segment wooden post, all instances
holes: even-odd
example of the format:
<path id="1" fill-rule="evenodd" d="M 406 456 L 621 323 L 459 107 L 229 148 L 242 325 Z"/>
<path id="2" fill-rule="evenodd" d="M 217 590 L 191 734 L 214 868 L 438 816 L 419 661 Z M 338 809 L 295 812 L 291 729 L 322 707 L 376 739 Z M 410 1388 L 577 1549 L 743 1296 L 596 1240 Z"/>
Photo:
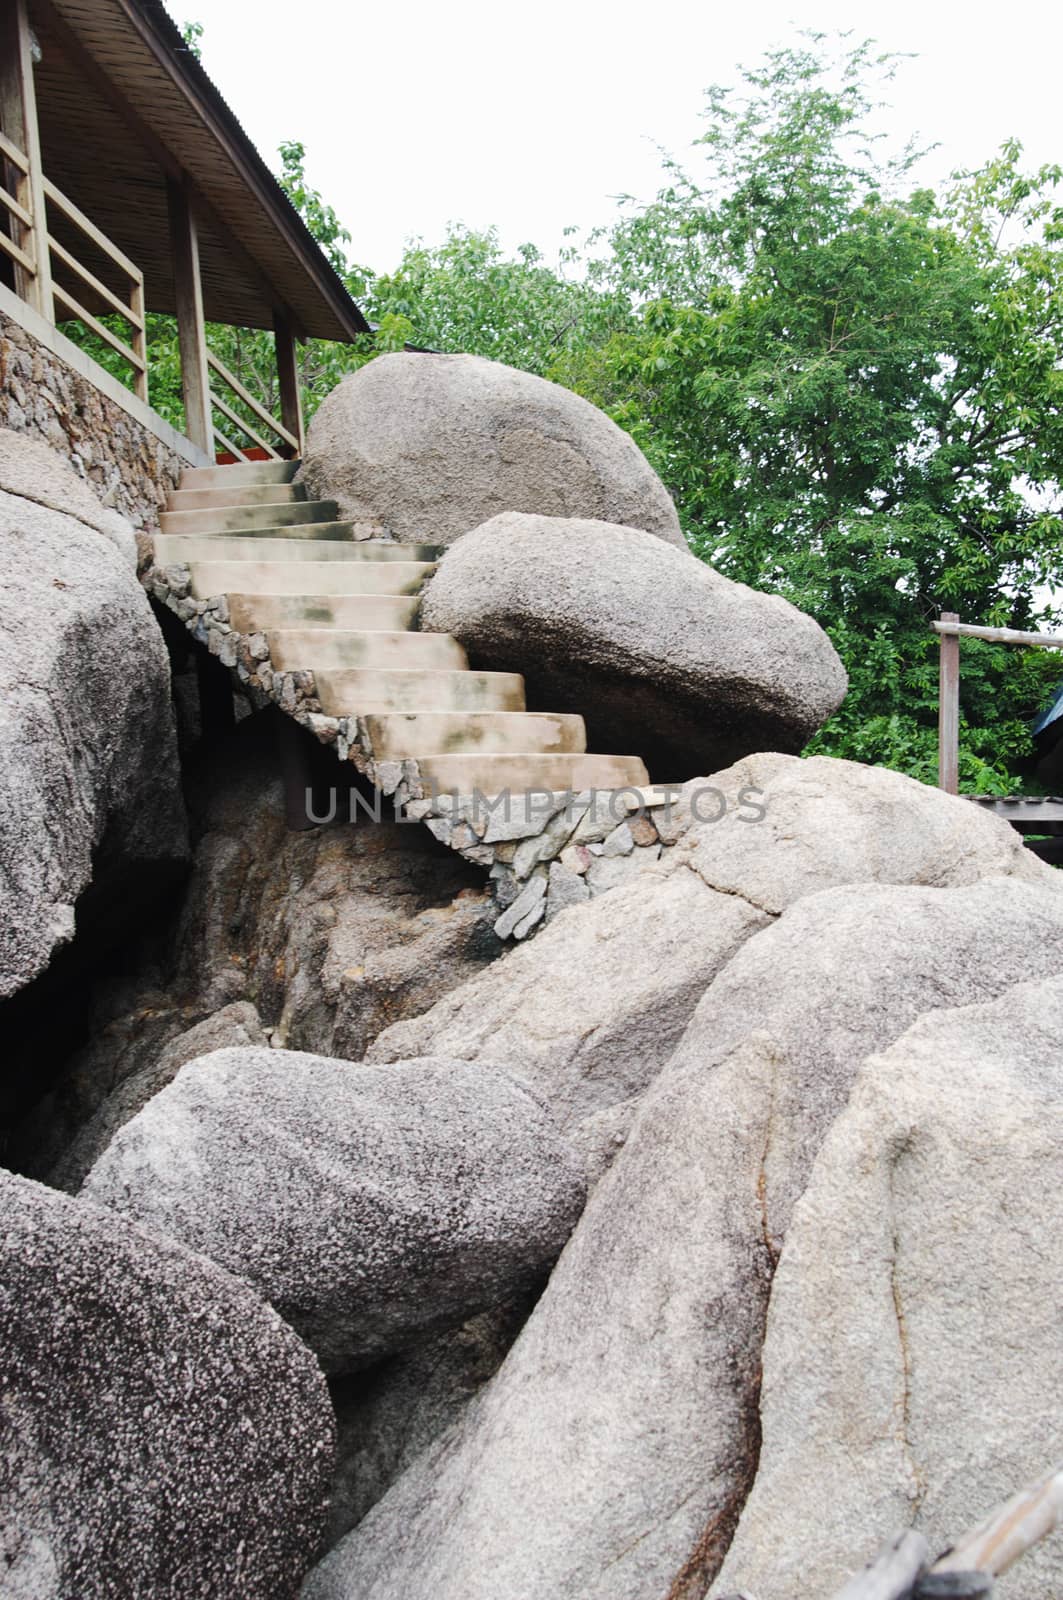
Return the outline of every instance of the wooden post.
<path id="1" fill-rule="evenodd" d="M 304 429 L 295 335 L 291 317 L 285 309 L 275 309 L 274 314 L 274 326 L 277 368 L 281 406 L 281 420 L 284 426 L 298 441 L 298 455 L 302 456 L 304 445 Z M 282 454 L 286 453 L 287 447 L 282 447 Z"/>
<path id="2" fill-rule="evenodd" d="M 977 1571 L 996 1576 L 1004 1573 L 1023 1555 L 1063 1523 L 1063 1462 L 1051 1472 L 1018 1493 L 975 1528 L 958 1539 L 954 1547 L 934 1563 L 931 1575 Z"/>
<path id="3" fill-rule="evenodd" d="M 959 680 L 960 676 L 959 639 L 957 635 L 940 633 L 939 713 L 939 787 L 949 794 L 958 794 L 959 732 Z M 942 613 L 941 621 L 945 624 L 959 622 L 958 613 Z"/>
<path id="4" fill-rule="evenodd" d="M 212 457 L 215 453 L 209 371 L 201 286 L 196 221 L 186 183 L 167 178 L 167 186 L 177 320 L 178 325 L 186 436 Z"/>
<path id="5" fill-rule="evenodd" d="M 915 1581 L 927 1563 L 929 1550 L 926 1540 L 917 1531 L 909 1530 L 899 1536 L 883 1549 L 872 1563 L 848 1582 L 837 1593 L 833 1600 L 908 1600 Z"/>
<path id="6" fill-rule="evenodd" d="M 15 0 L 2 8 L 0 19 L 0 125 L 7 138 L 19 147 L 27 159 L 28 170 L 15 195 L 32 217 L 32 227 L 21 227 L 20 248 L 35 261 L 33 275 L 16 265 L 16 291 L 53 325 L 54 317 L 44 184 L 33 74 L 32 50 L 26 0 Z"/>

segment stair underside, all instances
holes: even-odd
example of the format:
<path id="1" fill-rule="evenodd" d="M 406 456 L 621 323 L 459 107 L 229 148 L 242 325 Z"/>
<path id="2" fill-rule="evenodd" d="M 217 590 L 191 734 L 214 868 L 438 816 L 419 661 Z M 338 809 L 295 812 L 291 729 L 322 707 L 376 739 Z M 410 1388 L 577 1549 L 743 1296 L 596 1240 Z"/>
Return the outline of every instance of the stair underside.
<path id="1" fill-rule="evenodd" d="M 309 501 L 302 485 L 293 483 L 298 462 L 268 462 L 188 471 L 163 514 L 155 551 L 158 565 L 188 564 L 194 598 L 228 597 L 230 623 L 241 635 L 266 634 L 275 671 L 312 671 L 318 700 L 328 716 L 364 718 L 373 760 L 415 760 L 426 784 L 463 793 L 539 790 L 561 791 L 646 786 L 649 776 L 638 757 L 588 753 L 582 716 L 527 711 L 520 674 L 470 670 L 464 650 L 452 636 L 418 630 L 418 592 L 433 569 L 439 547 L 355 539 L 353 524 L 338 520 L 334 501 Z"/>

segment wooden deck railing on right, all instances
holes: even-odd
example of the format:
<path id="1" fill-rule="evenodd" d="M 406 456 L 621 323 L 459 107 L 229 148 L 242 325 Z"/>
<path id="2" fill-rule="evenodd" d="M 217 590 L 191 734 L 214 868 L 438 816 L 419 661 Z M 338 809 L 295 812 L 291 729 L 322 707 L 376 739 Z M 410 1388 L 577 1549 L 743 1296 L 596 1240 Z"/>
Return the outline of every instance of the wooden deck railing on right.
<path id="1" fill-rule="evenodd" d="M 225 385 L 256 421 L 251 422 L 234 408 L 231 402 L 211 384 L 210 397 L 212 408 L 221 414 L 232 428 L 240 431 L 250 443 L 272 459 L 282 459 L 281 445 L 292 458 L 301 454 L 301 440 L 266 409 L 208 346 L 206 356 L 209 369 Z M 239 461 L 249 459 L 246 442 L 240 446 L 214 422 L 212 417 L 214 439 Z M 256 422 L 266 431 L 259 432 Z"/>

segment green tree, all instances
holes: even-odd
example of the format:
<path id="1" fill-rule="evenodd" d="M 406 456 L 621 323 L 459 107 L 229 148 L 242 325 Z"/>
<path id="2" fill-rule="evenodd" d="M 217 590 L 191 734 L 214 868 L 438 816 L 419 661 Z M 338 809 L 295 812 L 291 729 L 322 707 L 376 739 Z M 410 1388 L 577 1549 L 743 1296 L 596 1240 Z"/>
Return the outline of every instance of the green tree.
<path id="1" fill-rule="evenodd" d="M 624 217 L 611 232 L 609 254 L 592 270 L 599 288 L 626 293 L 639 309 L 638 326 L 555 364 L 553 373 L 607 406 L 641 443 L 673 490 L 692 549 L 734 578 L 785 594 L 826 625 L 850 671 L 852 687 L 845 706 L 817 738 L 816 748 L 934 777 L 937 647 L 928 622 L 946 608 L 971 618 L 1029 629 L 1045 618 L 1038 592 L 1058 574 L 1063 540 L 1063 413 L 1059 407 L 1063 350 L 1063 212 L 1055 199 L 1060 169 L 1023 173 L 1015 144 L 981 170 L 958 177 L 950 194 L 902 191 L 916 152 L 882 160 L 869 133 L 871 78 L 894 64 L 863 46 L 833 64 L 814 39 L 802 48 L 778 51 L 746 78 L 744 99 L 711 89 L 701 147 L 707 169 L 699 181 L 674 166 L 657 201 Z M 968 787 L 1007 788 L 1014 762 L 1030 749 L 1026 723 L 1059 671 L 1047 654 L 964 646 L 962 778 Z"/>

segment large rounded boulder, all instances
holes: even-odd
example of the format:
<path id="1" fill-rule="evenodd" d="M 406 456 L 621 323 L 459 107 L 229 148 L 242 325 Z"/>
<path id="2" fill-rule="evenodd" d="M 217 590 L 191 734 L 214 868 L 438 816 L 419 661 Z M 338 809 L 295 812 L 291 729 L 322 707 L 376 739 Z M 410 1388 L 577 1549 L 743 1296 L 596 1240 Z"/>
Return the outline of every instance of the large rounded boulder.
<path id="1" fill-rule="evenodd" d="M 486 1074 L 465 1062 L 433 1058 L 374 1068 L 275 1049 L 225 1049 L 191 1062 L 118 1133 L 90 1173 L 81 1193 L 201 1252 L 252 1284 L 309 1344 L 330 1373 L 356 1369 L 501 1302 L 539 1280 L 559 1254 L 585 1203 L 582 1163 L 533 1094 L 503 1073 Z"/>
<path id="2" fill-rule="evenodd" d="M 672 499 L 632 439 L 601 411 L 572 392 L 536 376 L 472 355 L 403 354 L 384 355 L 343 380 L 321 405 L 308 431 L 302 474 L 313 498 L 336 500 L 344 517 L 402 541 L 447 544 L 496 514 L 510 510 L 564 517 L 595 517 L 640 528 L 681 548 L 685 545 Z"/>
<path id="3" fill-rule="evenodd" d="M 641 755 L 655 780 L 671 782 L 720 769 L 759 749 L 796 753 L 839 705 L 848 686 L 845 671 L 828 637 L 815 621 L 782 598 L 731 581 L 684 550 L 673 549 L 635 527 L 600 521 L 508 512 L 473 530 L 447 551 L 426 590 L 422 607 L 423 627 L 457 636 L 477 666 L 523 673 L 530 707 L 584 714 L 591 748 Z"/>
<path id="4" fill-rule="evenodd" d="M 5 1173 L 0 1174 L 0 1388 L 4 1436 L 0 1460 L 0 1591 L 7 1600 L 104 1600 L 110 1597 L 231 1597 L 235 1600 L 292 1600 L 322 1538 L 334 1451 L 334 1424 L 327 1388 L 317 1363 L 291 1330 L 253 1292 L 214 1265 L 99 1208 Z"/>

